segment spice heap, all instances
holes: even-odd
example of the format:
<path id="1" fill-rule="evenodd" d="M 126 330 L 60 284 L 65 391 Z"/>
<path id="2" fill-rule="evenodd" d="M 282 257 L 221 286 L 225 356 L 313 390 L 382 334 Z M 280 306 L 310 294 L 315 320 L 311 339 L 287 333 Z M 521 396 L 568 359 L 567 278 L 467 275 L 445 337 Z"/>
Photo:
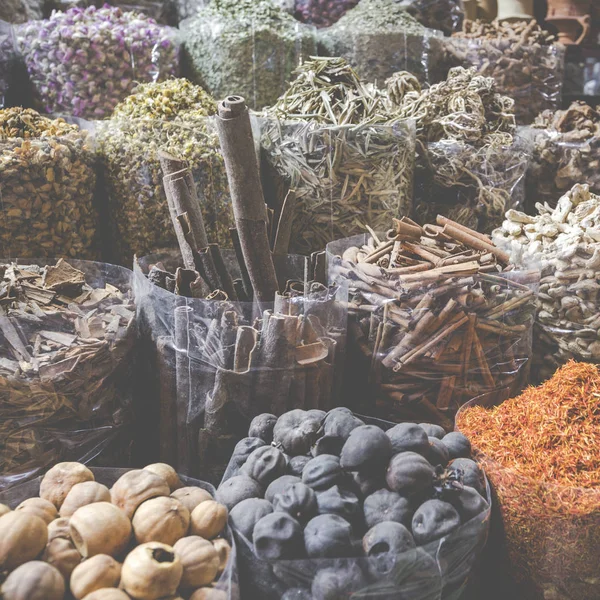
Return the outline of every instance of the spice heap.
<path id="1" fill-rule="evenodd" d="M 528 192 L 528 201 L 546 203 L 553 205 L 560 196 L 579 182 L 587 182 L 592 192 L 600 192 L 600 111 L 582 102 L 575 102 L 566 110 L 553 111 L 547 110 L 538 116 L 532 126 L 533 148 L 532 157 L 527 178 Z"/>
<path id="2" fill-rule="evenodd" d="M 464 66 L 474 66 L 480 74 L 494 79 L 500 92 L 514 99 L 517 121 L 521 124 L 531 123 L 540 112 L 546 109 L 555 109 L 560 106 L 564 72 L 564 47 L 555 43 L 555 37 L 540 27 L 535 20 L 514 22 L 506 21 L 491 21 L 464 21 L 463 32 L 454 33 L 447 46 L 450 60 Z"/>
<path id="3" fill-rule="evenodd" d="M 33 89 L 37 109 L 47 113 L 65 113 L 80 117 L 99 119 L 109 116 L 118 102 L 125 98 L 137 82 L 159 81 L 178 72 L 178 47 L 170 30 L 158 24 L 152 19 L 136 12 L 122 12 L 119 8 L 106 6 L 98 10 L 92 6 L 85 9 L 73 8 L 64 12 L 54 12 L 48 20 L 28 22 L 17 29 L 17 37 Z"/>
<path id="4" fill-rule="evenodd" d="M 203 89 L 183 79 L 173 79 L 165 82 L 139 85 L 133 94 L 117 106 L 111 119 L 98 124 L 98 141 L 102 159 L 110 209 L 111 228 L 114 240 L 115 261 L 129 266 L 134 254 L 142 256 L 163 247 L 173 247 L 175 239 L 162 182 L 162 173 L 158 156 L 159 150 L 176 153 L 190 162 L 194 181 L 201 197 L 201 205 L 206 223 L 210 225 L 215 241 L 229 245 L 229 227 L 232 221 L 226 174 L 217 135 L 208 117 L 216 112 L 216 103 Z"/>
<path id="5" fill-rule="evenodd" d="M 330 26 L 340 19 L 347 11 L 353 8 L 358 4 L 359 0 L 328 0 L 326 3 L 319 0 L 295 0 L 295 9 L 292 11 L 297 19 L 305 23 L 312 24 L 318 27 L 326 27 Z"/>
<path id="6" fill-rule="evenodd" d="M 441 31 L 446 35 L 450 35 L 457 30 L 461 29 L 464 17 L 463 9 L 460 0 L 397 0 L 397 2 L 411 14 L 421 23 L 427 27 Z"/>
<path id="7" fill-rule="evenodd" d="M 479 231 L 490 232 L 501 223 L 506 209 L 523 205 L 525 171 L 527 164 L 527 154 L 515 141 L 514 101 L 498 93 L 494 80 L 477 74 L 475 69 L 457 67 L 450 70 L 447 79 L 422 91 L 412 76 L 405 72 L 398 72 L 386 82 L 389 97 L 396 106 L 398 117 L 416 119 L 418 147 L 421 159 L 417 162 L 415 212 L 421 223 L 431 222 L 440 213 Z"/>
<path id="8" fill-rule="evenodd" d="M 85 273 L 60 259 L 55 266 L 19 265 L 12 263 L 0 265 L 0 434 L 2 441 L 0 448 L 0 487 L 33 475 L 60 459 L 81 458 L 94 448 L 106 445 L 129 420 L 129 369 L 134 340 L 135 310 L 126 274 L 118 267 L 84 263 Z"/>
<path id="9" fill-rule="evenodd" d="M 363 231 L 366 224 L 376 229 L 387 225 L 390 215 L 408 215 L 411 211 L 412 181 L 414 162 L 414 135 L 412 125 L 407 122 L 393 124 L 395 115 L 385 94 L 370 84 L 363 83 L 351 67 L 342 58 L 316 58 L 306 62 L 298 69 L 296 78 L 282 97 L 266 113 L 267 118 L 262 129 L 261 146 L 276 183 L 275 189 L 290 188 L 295 191 L 296 207 L 292 230 L 292 250 L 304 253 L 321 250 L 328 242 Z M 269 205 L 280 205 L 282 196 L 268 199 Z"/>
<path id="10" fill-rule="evenodd" d="M 395 0 L 362 0 L 357 6 L 348 12 L 334 25 L 319 32 L 319 42 L 323 47 L 326 55 L 345 58 L 362 79 L 381 85 L 390 76 L 397 71 L 405 70 L 413 74 L 423 83 L 439 80 L 442 74 L 437 72 L 437 67 L 442 68 L 443 46 L 441 33 L 424 27 Z"/>
<path id="11" fill-rule="evenodd" d="M 75 125 L 67 124 L 64 120 L 47 118 L 30 109 L 11 108 L 0 110 L 0 187 L 2 194 L 0 210 L 0 252 L 5 257 L 65 256 L 83 258 L 95 258 L 97 253 L 96 234 L 97 221 L 93 199 L 96 178 L 94 153 L 87 133 Z"/>
<path id="12" fill-rule="evenodd" d="M 560 199 L 555 208 L 540 204 L 536 205 L 538 215 L 532 216 L 516 211 L 508 211 L 505 222 L 493 235 L 494 241 L 512 255 L 515 264 L 540 267 L 542 278 L 538 297 L 539 307 L 536 324 L 535 355 L 540 362 L 540 374 L 543 379 L 550 376 L 559 365 L 572 358 L 600 363 L 600 343 L 597 338 L 600 331 L 600 305 L 598 294 L 600 287 L 600 238 L 598 231 L 600 224 L 600 196 L 590 193 L 589 186 L 577 184 Z"/>
<path id="13" fill-rule="evenodd" d="M 594 365 L 569 361 L 541 386 L 528 388 L 522 395 L 498 405 L 470 406 L 458 415 L 457 426 L 470 440 L 497 492 L 510 555 L 519 576 L 525 583 L 533 584 L 536 593 L 527 598 L 564 598 L 568 600 L 599 597 L 597 557 L 600 551 L 600 459 L 596 450 L 600 442 L 600 414 L 597 407 L 600 394 L 600 369 Z"/>
<path id="14" fill-rule="evenodd" d="M 305 59 L 316 54 L 316 38 L 312 28 L 298 23 L 293 17 L 278 7 L 270 0 L 213 0 L 205 6 L 200 8 L 195 15 L 180 26 L 184 36 L 184 46 L 188 60 L 189 75 L 193 82 L 201 85 L 216 97 L 221 98 L 233 94 L 242 95 L 250 107 L 259 109 L 272 104 L 285 89 L 294 69 Z"/>
<path id="15" fill-rule="evenodd" d="M 357 352 L 356 365 L 349 370 L 358 378 L 349 385 L 357 397 L 375 402 L 367 410 L 376 410 L 382 417 L 420 422 L 428 418 L 451 430 L 455 411 L 465 402 L 483 393 L 503 394 L 518 391 L 525 382 L 531 350 L 531 333 L 535 311 L 535 296 L 529 286 L 538 282 L 535 273 L 507 271 L 509 256 L 493 244 L 489 237 L 471 230 L 442 216 L 438 216 L 437 223 L 421 227 L 409 219 L 394 220 L 394 228 L 383 238 L 372 232 L 365 239 L 359 236 L 328 245 L 330 281 L 347 281 L 351 297 L 349 310 L 356 320 L 349 325 Z"/>

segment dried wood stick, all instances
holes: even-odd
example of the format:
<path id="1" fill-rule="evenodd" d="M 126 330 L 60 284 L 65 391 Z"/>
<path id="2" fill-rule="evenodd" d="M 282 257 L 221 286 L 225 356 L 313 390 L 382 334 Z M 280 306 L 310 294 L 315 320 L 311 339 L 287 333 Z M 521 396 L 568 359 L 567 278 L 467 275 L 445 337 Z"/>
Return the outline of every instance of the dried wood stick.
<path id="1" fill-rule="evenodd" d="M 243 285 L 246 296 L 250 302 L 253 297 L 253 290 L 249 275 L 246 266 L 241 246 L 238 232 L 236 228 L 230 228 L 229 230 L 232 243 L 240 270 Z"/>
<path id="2" fill-rule="evenodd" d="M 286 255 L 288 254 L 293 222 L 295 214 L 296 204 L 296 192 L 291 188 L 287 193 L 283 202 L 279 216 L 275 233 L 273 247 L 273 255 Z"/>
<path id="3" fill-rule="evenodd" d="M 270 248 L 267 227 L 267 213 L 263 196 L 249 115 L 244 99 L 238 96 L 230 96 L 218 104 L 217 126 L 227 172 L 235 220 L 240 240 L 240 244 L 256 300 L 262 305 L 273 302 L 278 286 L 276 273 Z"/>

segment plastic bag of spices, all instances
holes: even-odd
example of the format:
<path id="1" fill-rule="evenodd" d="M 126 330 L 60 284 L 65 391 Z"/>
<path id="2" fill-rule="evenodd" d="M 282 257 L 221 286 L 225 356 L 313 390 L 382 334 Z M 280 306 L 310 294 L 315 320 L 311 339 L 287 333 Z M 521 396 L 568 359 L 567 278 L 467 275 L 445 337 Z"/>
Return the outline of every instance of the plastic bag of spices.
<path id="1" fill-rule="evenodd" d="M 0 192 L 2 200 L 0 207 L 0 254 L 6 257 L 62 256 L 93 259 L 98 257 L 97 218 L 94 196 L 96 181 L 96 160 L 92 133 L 86 129 L 89 123 L 69 124 L 65 120 L 45 117 L 30 109 L 11 108 L 0 110 Z"/>
<path id="2" fill-rule="evenodd" d="M 519 124 L 530 124 L 541 111 L 548 109 L 557 110 L 561 104 L 564 75 L 565 47 L 556 43 L 552 34 L 544 30 L 533 20 L 514 23 L 509 23 L 505 21 L 489 23 L 478 21 L 466 21 L 462 32 L 455 33 L 446 43 L 448 54 L 452 63 L 467 66 L 474 66 L 480 74 L 495 79 L 499 91 L 514 99 L 516 116 Z"/>
<path id="3" fill-rule="evenodd" d="M 53 13 L 49 19 L 31 22 L 18 26 L 16 33 L 20 52 L 26 65 L 36 107 L 43 112 L 68 114 L 79 117 L 101 119 L 110 115 L 117 104 L 128 95 L 137 83 L 161 81 L 178 74 L 179 62 L 179 50 L 176 31 L 158 24 L 152 19 L 140 13 L 124 12 L 118 7 L 105 6 L 99 10 L 92 6 L 86 9 L 76 8 Z"/>
<path id="4" fill-rule="evenodd" d="M 228 470 L 217 491 L 217 499 L 228 506 L 237 549 L 242 598 L 268 598 L 308 597 L 320 600 L 333 597 L 404 598 L 412 600 L 456 600 L 462 597 L 469 577 L 485 545 L 489 528 L 491 492 L 483 471 L 475 466 L 465 445 L 459 463 L 446 469 L 435 455 L 425 456 L 392 448 L 405 436 L 393 423 L 362 417 L 342 407 L 325 412 L 293 410 L 268 426 L 268 420 L 256 421 L 233 453 Z M 468 508 L 453 509 L 465 480 L 465 465 L 477 490 L 471 487 L 465 494 L 472 502 Z M 411 444 L 429 444 L 424 425 L 407 424 Z M 364 443 L 353 457 L 348 447 L 358 443 L 362 436 Z M 403 475 L 418 472 L 420 483 Z M 441 448 L 447 446 L 441 438 L 432 443 Z M 386 454 L 386 437 L 392 441 Z M 351 461 L 364 461 L 364 468 Z M 329 443 L 339 442 L 335 449 Z M 259 432 L 265 439 L 255 437 Z"/>
<path id="5" fill-rule="evenodd" d="M 363 80 L 382 86 L 387 78 L 397 71 L 409 71 L 423 84 L 431 83 L 442 78 L 444 74 L 439 68 L 443 68 L 442 61 L 444 53 L 442 33 L 423 26 L 394 0 L 362 0 L 356 7 L 346 13 L 339 21 L 330 27 L 319 31 L 319 44 L 322 55 L 344 57 Z"/>
<path id="6" fill-rule="evenodd" d="M 231 549 L 226 566 L 209 588 L 202 588 L 213 590 L 212 594 L 224 600 L 240 600 L 240 593 L 238 579 L 236 543 L 229 525 L 218 536 L 224 539 L 229 543 Z M 39 496 L 41 483 L 43 478 L 39 477 L 34 480 L 24 483 L 7 490 L 0 492 L 0 502 L 14 510 L 24 501 Z M 94 466 L 89 468 L 94 476 L 94 480 L 110 489 L 119 479 L 130 470 L 121 468 L 98 467 Z M 179 486 L 200 488 L 215 497 L 215 489 L 211 484 L 179 474 Z"/>
<path id="7" fill-rule="evenodd" d="M 507 270 L 509 256 L 494 246 L 489 238 L 439 215 L 437 223 L 420 226 L 409 220 L 398 221 L 390 233 L 357 236 L 327 244 L 329 282 L 346 281 L 349 288 L 349 341 L 346 397 L 362 412 L 395 421 L 434 422 L 451 431 L 455 413 L 462 404 L 483 393 L 508 388 L 517 393 L 528 381 L 539 272 Z"/>
<path id="8" fill-rule="evenodd" d="M 249 107 L 259 109 L 272 104 L 285 89 L 294 69 L 305 59 L 316 54 L 316 41 L 314 29 L 297 21 L 290 15 L 279 8 L 270 0 L 214 0 L 205 7 L 201 7 L 194 16 L 179 25 L 183 35 L 186 63 L 186 75 L 195 83 L 201 85 L 217 98 L 222 98 L 235 93 L 244 97 Z"/>
<path id="9" fill-rule="evenodd" d="M 131 453 L 133 413 L 132 388 L 133 364 L 136 324 L 131 271 L 114 265 L 74 260 L 28 259 L 15 262 L 1 260 L 0 265 L 0 300 L 2 307 L 0 320 L 0 490 L 34 477 L 58 461 L 98 461 L 128 466 Z"/>
<path id="10" fill-rule="evenodd" d="M 181 79 L 174 79 L 166 82 L 140 85 L 134 90 L 133 94 L 117 106 L 112 118 L 97 124 L 98 147 L 101 158 L 104 189 L 108 206 L 112 241 L 111 248 L 113 262 L 130 265 L 134 255 L 141 256 L 177 244 L 162 183 L 163 174 L 158 155 L 160 150 L 175 154 L 190 163 L 195 184 L 200 197 L 204 221 L 212 233 L 212 239 L 225 247 L 231 246 L 229 229 L 233 224 L 226 172 L 215 127 L 210 117 L 216 109 L 214 100 L 201 88 Z"/>
<path id="11" fill-rule="evenodd" d="M 252 302 L 230 301 L 222 291 L 204 298 L 189 298 L 176 294 L 178 283 L 168 273 L 176 273 L 179 262 L 171 253 L 141 258 L 134 267 L 140 327 L 147 357 L 144 361 L 152 370 L 149 379 L 155 412 L 154 427 L 159 426 L 160 460 L 176 465 L 179 471 L 202 476 L 205 480 L 219 482 L 234 446 L 247 429 L 251 419 L 261 412 L 281 413 L 295 405 L 316 408 L 328 408 L 337 402 L 344 357 L 347 315 L 344 290 L 315 284 L 304 288 L 306 259 L 300 256 L 274 257 L 282 291 L 274 305 L 260 311 Z M 233 281 L 241 277 L 232 251 L 222 251 Z"/>
<path id="12" fill-rule="evenodd" d="M 483 395 L 466 404 L 457 415 L 457 429 L 469 437 L 479 464 L 485 469 L 495 493 L 493 521 L 498 525 L 493 550 L 490 546 L 490 562 L 482 564 L 481 571 L 487 586 L 495 590 L 494 598 L 514 597 L 535 600 L 558 598 L 566 600 L 595 599 L 600 597 L 600 570 L 596 558 L 600 552 L 600 484 L 597 453 L 589 449 L 597 447 L 600 436 L 597 405 L 600 377 L 598 366 L 570 360 L 541 386 L 528 388 L 520 396 L 499 398 Z"/>
<path id="13" fill-rule="evenodd" d="M 411 14 L 421 23 L 429 28 L 441 31 L 446 35 L 450 35 L 454 32 L 459 31 L 462 27 L 464 19 L 464 12 L 461 0 L 397 0 L 400 6 L 405 9 Z"/>

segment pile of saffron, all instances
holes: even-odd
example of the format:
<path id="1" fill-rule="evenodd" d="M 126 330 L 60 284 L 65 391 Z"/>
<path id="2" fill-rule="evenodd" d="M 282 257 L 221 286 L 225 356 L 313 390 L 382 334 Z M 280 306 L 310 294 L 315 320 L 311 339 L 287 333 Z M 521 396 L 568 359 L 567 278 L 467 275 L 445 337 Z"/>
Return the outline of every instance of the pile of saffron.
<path id="1" fill-rule="evenodd" d="M 534 590 L 533 598 L 600 599 L 600 445 L 600 368 L 592 364 L 569 361 L 550 379 L 538 387 L 530 387 L 520 395 L 497 406 L 472 405 L 462 410 L 457 417 L 457 428 L 470 438 L 479 461 L 483 464 L 496 491 L 510 559 L 517 580 Z"/>

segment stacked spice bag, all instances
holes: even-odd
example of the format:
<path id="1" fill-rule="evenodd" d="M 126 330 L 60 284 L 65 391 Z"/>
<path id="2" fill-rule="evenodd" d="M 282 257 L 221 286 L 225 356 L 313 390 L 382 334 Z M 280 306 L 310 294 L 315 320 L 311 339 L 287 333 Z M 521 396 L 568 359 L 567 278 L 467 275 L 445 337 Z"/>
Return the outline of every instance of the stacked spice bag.
<path id="1" fill-rule="evenodd" d="M 173 152 L 190 163 L 195 184 L 200 195 L 204 220 L 211 229 L 213 240 L 229 246 L 229 227 L 232 223 L 231 210 L 225 169 L 217 135 L 208 117 L 216 112 L 216 103 L 203 89 L 183 79 L 173 79 L 165 82 L 140 85 L 133 94 L 116 107 L 111 119 L 97 124 L 97 134 L 111 223 L 113 261 L 130 265 L 134 254 L 141 256 L 176 244 L 162 181 L 162 173 L 158 155 L 159 151 Z"/>
<path id="2" fill-rule="evenodd" d="M 17 28 L 17 41 L 28 72 L 36 108 L 47 113 L 60 113 L 86 118 L 103 118 L 109 116 L 116 105 L 129 94 L 136 83 L 163 80 L 178 73 L 178 45 L 171 30 L 140 13 L 122 12 L 119 8 L 106 6 L 98 10 L 92 6 L 86 9 L 72 8 L 63 13 L 55 12 L 48 20 L 27 22 Z"/>
<path id="3" fill-rule="evenodd" d="M 556 109 L 560 106 L 564 76 L 565 47 L 555 42 L 555 37 L 540 27 L 535 20 L 527 21 L 494 21 L 490 23 L 479 21 L 465 21 L 462 32 L 455 32 L 446 45 L 451 64 L 455 62 L 463 66 L 474 66 L 481 75 L 495 78 L 499 93 L 506 94 L 515 100 L 517 122 L 521 124 L 531 123 L 538 114 L 546 109 Z"/>

